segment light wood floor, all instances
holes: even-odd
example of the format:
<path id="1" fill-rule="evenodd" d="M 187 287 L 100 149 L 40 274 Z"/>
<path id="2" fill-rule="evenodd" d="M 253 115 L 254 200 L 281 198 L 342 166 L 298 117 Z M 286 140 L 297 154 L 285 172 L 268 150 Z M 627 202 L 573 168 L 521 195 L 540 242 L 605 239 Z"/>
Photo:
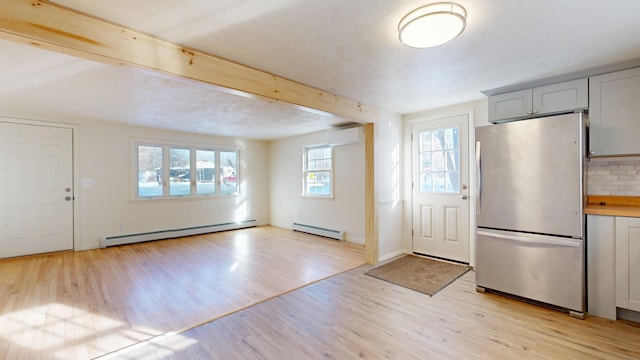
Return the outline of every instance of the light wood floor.
<path id="1" fill-rule="evenodd" d="M 182 333 L 164 337 L 155 342 L 121 352 L 112 358 L 121 359 L 435 359 L 640 359 L 640 324 L 587 316 L 585 320 L 574 319 L 566 314 L 491 294 L 476 293 L 474 273 L 470 272 L 432 297 L 364 275 L 369 266 L 365 265 Z"/>
<path id="2" fill-rule="evenodd" d="M 65 252 L 0 260 L 0 359 L 91 359 L 163 334 L 184 330 L 341 272 L 355 268 L 365 263 L 365 247 L 272 227 L 260 227 L 177 239 L 78 252 Z"/>

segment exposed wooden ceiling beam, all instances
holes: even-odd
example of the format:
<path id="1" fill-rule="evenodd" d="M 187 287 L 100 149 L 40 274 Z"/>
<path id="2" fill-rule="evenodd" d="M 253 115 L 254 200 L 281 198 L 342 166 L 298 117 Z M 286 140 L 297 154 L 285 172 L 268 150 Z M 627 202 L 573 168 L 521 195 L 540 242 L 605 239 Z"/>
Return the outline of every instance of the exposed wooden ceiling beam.
<path id="1" fill-rule="evenodd" d="M 62 7 L 47 1 L 23 0 L 1 0 L 0 5 L 0 38 L 43 48 L 78 57 L 115 65 L 133 65 L 185 78 L 212 84 L 226 90 L 293 104 L 303 108 L 317 110 L 350 118 L 362 122 L 374 122 L 378 115 L 378 109 L 337 95 L 196 50 L 187 48 Z"/>

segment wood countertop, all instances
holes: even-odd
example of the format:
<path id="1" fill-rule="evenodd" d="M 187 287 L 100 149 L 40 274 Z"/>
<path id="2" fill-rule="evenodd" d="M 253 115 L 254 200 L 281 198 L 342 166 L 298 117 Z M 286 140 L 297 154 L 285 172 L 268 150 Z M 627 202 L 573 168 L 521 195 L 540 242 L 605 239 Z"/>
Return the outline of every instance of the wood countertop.
<path id="1" fill-rule="evenodd" d="M 628 217 L 640 217 L 640 197 L 626 196 L 612 196 L 590 195 L 589 194 L 585 213 L 591 215 L 621 216 Z"/>

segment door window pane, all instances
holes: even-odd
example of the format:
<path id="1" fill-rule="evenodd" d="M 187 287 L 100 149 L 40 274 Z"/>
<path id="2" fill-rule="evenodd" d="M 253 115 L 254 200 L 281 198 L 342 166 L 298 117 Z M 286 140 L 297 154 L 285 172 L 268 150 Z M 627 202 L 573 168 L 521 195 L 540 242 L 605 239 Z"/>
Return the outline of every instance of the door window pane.
<path id="1" fill-rule="evenodd" d="M 432 171 L 444 171 L 445 169 L 445 161 L 444 152 L 442 151 L 433 151 L 429 152 L 425 152 L 425 154 L 431 154 L 433 158 L 433 164 Z"/>
<path id="2" fill-rule="evenodd" d="M 433 190 L 433 174 L 430 172 L 422 172 L 420 176 L 420 191 L 424 193 L 432 192 Z"/>
<path id="3" fill-rule="evenodd" d="M 138 187 L 137 196 L 142 197 L 154 197 L 163 195 L 162 182 L 162 176 L 163 148 L 160 146 L 150 146 L 140 145 L 138 148 Z"/>
<path id="4" fill-rule="evenodd" d="M 196 150 L 196 191 L 197 195 L 208 195 L 215 194 L 216 190 L 216 179 L 215 175 L 216 171 L 215 166 L 215 151 L 207 150 Z"/>
<path id="5" fill-rule="evenodd" d="M 169 196 L 179 196 L 190 195 L 191 191 L 190 172 L 190 149 L 169 148 L 170 160 L 169 189 Z"/>
<path id="6" fill-rule="evenodd" d="M 459 127 L 450 128 L 425 131 L 420 132 L 419 140 L 420 158 L 420 191 L 424 193 L 460 193 L 459 176 L 460 161 L 459 156 Z"/>
<path id="7" fill-rule="evenodd" d="M 220 174 L 221 180 L 220 189 L 220 193 L 228 195 L 235 194 L 238 192 L 238 183 L 237 160 L 237 152 L 220 151 Z"/>
<path id="8" fill-rule="evenodd" d="M 432 138 L 432 134 L 431 131 L 424 131 L 420 133 L 420 150 L 421 152 L 426 151 L 430 151 L 432 148 L 431 142 Z"/>

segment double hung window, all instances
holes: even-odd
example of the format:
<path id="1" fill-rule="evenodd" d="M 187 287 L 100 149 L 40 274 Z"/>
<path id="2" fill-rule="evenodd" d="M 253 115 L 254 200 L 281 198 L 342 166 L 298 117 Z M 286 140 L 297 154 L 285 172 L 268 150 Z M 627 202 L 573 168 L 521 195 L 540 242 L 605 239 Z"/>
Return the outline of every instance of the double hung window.
<path id="1" fill-rule="evenodd" d="M 312 146 L 304 148 L 303 181 L 303 195 L 308 196 L 333 197 L 333 155 L 332 148 L 326 144 L 321 146 Z"/>

